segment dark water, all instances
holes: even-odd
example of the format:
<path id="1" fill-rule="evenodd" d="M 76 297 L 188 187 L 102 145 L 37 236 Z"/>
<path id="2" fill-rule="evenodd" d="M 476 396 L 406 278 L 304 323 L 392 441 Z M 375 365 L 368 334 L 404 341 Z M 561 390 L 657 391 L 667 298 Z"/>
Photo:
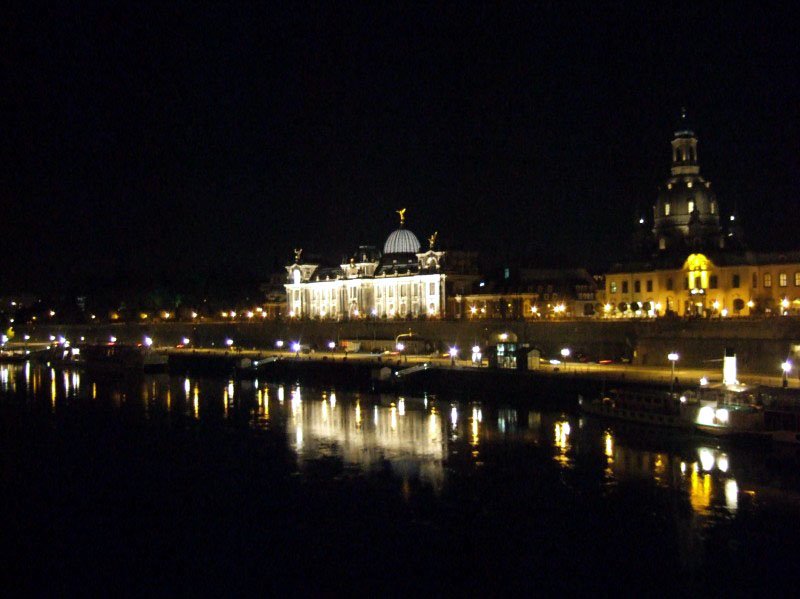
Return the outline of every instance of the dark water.
<path id="1" fill-rule="evenodd" d="M 250 382 L 158 376 L 105 377 L 25 365 L 0 367 L 2 562 L 6 589 L 63 593 L 284 592 L 347 594 L 362 592 L 386 594 L 480 592 L 672 592 L 723 595 L 791 589 L 800 561 L 800 461 L 793 448 L 739 449 L 696 439 L 678 439 L 649 430 L 619 428 L 555 408 L 560 398 L 514 401 L 499 396 L 468 404 L 446 396 L 406 397 L 346 393 L 340 390 Z"/>

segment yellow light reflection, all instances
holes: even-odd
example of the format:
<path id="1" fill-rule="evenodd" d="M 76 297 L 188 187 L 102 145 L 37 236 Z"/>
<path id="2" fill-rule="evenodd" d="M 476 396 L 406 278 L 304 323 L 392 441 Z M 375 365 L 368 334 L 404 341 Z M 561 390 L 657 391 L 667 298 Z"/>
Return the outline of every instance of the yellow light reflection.
<path id="1" fill-rule="evenodd" d="M 199 389 L 196 384 L 194 388 L 193 401 L 193 414 L 196 419 L 200 418 L 199 417 Z"/>
<path id="2" fill-rule="evenodd" d="M 356 403 L 355 410 L 356 430 L 360 430 L 362 426 L 362 416 L 360 403 L 358 400 Z"/>
<path id="3" fill-rule="evenodd" d="M 390 408 L 390 427 L 392 431 L 397 431 L 397 408 L 393 403 Z"/>
<path id="4" fill-rule="evenodd" d="M 285 386 L 281 385 L 278 388 L 278 399 L 281 404 L 284 402 L 285 396 L 285 392 L 284 387 Z"/>
<path id="5" fill-rule="evenodd" d="M 322 417 L 322 421 L 327 424 L 328 420 L 328 404 L 327 400 L 323 399 L 322 402 L 322 409 L 321 413 Z"/>
<path id="6" fill-rule="evenodd" d="M 96 383 L 93 382 L 92 385 L 92 398 L 94 401 L 97 397 L 97 387 Z"/>
<path id="7" fill-rule="evenodd" d="M 695 512 L 702 513 L 709 508 L 711 500 L 711 485 L 712 483 L 710 474 L 700 474 L 696 469 L 691 473 L 690 480 L 689 497 L 691 505 Z"/>
<path id="8" fill-rule="evenodd" d="M 403 397 L 399 398 L 398 407 L 398 411 L 400 416 L 404 416 L 405 414 L 405 401 Z"/>
<path id="9" fill-rule="evenodd" d="M 480 436 L 479 438 L 480 429 L 479 431 L 480 416 L 478 408 L 473 408 L 472 412 L 471 423 L 471 434 L 470 445 L 475 447 L 479 444 Z"/>
<path id="10" fill-rule="evenodd" d="M 605 454 L 607 458 L 613 459 L 613 439 L 609 430 L 605 434 Z"/>

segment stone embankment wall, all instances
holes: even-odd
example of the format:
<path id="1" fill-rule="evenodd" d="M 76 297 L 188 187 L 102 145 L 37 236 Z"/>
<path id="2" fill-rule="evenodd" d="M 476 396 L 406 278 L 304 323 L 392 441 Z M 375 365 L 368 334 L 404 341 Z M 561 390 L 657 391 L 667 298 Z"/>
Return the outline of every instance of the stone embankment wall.
<path id="1" fill-rule="evenodd" d="M 559 357 L 561 348 L 569 347 L 574 358 L 583 353 L 590 359 L 630 357 L 634 363 L 649 365 L 668 365 L 667 354 L 674 350 L 681 355 L 679 366 L 705 368 L 715 360 L 721 360 L 726 346 L 736 350 L 741 371 L 775 374 L 786 357 L 794 357 L 796 366 L 800 366 L 800 319 L 775 317 L 761 320 L 738 319 L 718 320 L 598 321 L 583 320 L 530 322 L 508 321 L 469 321 L 357 322 L 335 323 L 303 321 L 280 322 L 194 323 L 173 322 L 169 323 L 76 325 L 41 325 L 17 328 L 16 342 L 28 333 L 33 341 L 47 341 L 50 335 L 62 334 L 76 342 L 82 335 L 87 342 L 106 342 L 112 334 L 122 343 L 140 342 L 146 334 L 158 345 L 178 345 L 185 336 L 198 346 L 223 346 L 226 338 L 232 338 L 239 347 L 272 348 L 278 338 L 288 343 L 295 340 L 325 349 L 329 341 L 355 340 L 383 342 L 388 348 L 399 334 L 411 332 L 427 340 L 443 351 L 454 345 L 462 349 L 465 357 L 473 345 L 484 347 L 501 333 L 515 334 L 519 342 L 541 350 L 543 356 Z"/>

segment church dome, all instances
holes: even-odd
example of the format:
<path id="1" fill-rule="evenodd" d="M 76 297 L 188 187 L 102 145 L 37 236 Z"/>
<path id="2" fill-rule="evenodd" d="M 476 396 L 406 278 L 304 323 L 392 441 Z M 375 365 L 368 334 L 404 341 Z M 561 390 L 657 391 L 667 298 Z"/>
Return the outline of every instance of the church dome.
<path id="1" fill-rule="evenodd" d="M 401 227 L 391 233 L 384 244 L 383 253 L 388 254 L 410 253 L 415 254 L 419 252 L 420 248 L 420 243 L 414 233 L 407 229 Z"/>

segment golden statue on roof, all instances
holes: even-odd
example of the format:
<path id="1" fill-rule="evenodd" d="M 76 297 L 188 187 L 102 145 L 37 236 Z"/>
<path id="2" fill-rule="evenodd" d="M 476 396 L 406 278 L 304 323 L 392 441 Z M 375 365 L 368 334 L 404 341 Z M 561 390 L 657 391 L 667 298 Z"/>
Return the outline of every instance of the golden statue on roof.
<path id="1" fill-rule="evenodd" d="M 400 217 L 400 225 L 403 226 L 405 221 L 405 213 L 407 209 L 403 208 L 399 210 L 396 210 L 396 212 Z"/>
<path id="2" fill-rule="evenodd" d="M 303 249 L 301 248 L 297 249 L 294 249 L 294 253 L 295 263 L 299 263 Z"/>
<path id="3" fill-rule="evenodd" d="M 429 242 L 429 249 L 432 250 L 434 249 L 434 245 L 437 239 L 438 234 L 438 230 L 430 236 L 428 240 Z"/>

